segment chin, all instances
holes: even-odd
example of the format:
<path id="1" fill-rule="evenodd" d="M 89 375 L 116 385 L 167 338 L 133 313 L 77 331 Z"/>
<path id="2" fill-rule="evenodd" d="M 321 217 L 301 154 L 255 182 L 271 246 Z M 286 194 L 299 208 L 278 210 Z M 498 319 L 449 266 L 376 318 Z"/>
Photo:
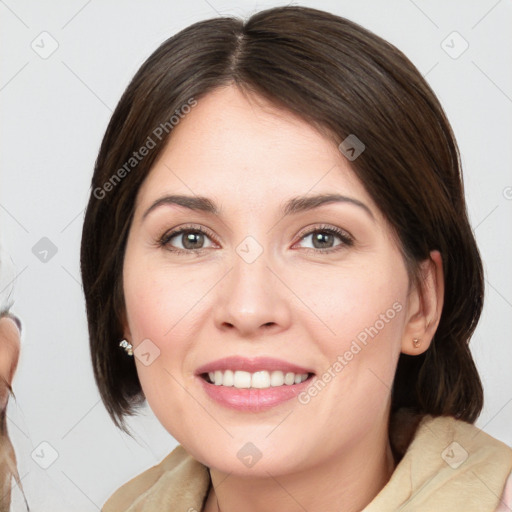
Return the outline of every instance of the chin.
<path id="1" fill-rule="evenodd" d="M 247 435 L 242 438 L 233 438 L 216 441 L 209 438 L 197 444 L 197 437 L 195 443 L 180 443 L 194 458 L 206 466 L 224 473 L 242 476 L 261 477 L 268 477 L 268 474 L 275 475 L 293 473 L 304 466 L 304 445 L 302 441 L 291 446 L 289 438 L 286 446 L 280 439 L 265 439 L 270 430 L 266 427 L 263 434 L 256 436 Z"/>

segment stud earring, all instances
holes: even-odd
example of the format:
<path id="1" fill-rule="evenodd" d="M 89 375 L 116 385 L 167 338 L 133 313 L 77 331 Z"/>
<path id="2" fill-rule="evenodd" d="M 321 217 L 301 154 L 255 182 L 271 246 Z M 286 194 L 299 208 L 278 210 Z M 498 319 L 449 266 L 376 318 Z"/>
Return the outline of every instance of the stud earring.
<path id="1" fill-rule="evenodd" d="M 418 348 L 420 345 L 421 344 L 421 340 L 417 338 L 413 338 L 413 341 L 412 339 L 415 348 Z"/>
<path id="2" fill-rule="evenodd" d="M 121 342 L 120 340 L 119 346 L 124 349 L 127 355 L 132 356 L 133 356 L 133 349 L 132 345 L 126 340 L 124 338 Z"/>

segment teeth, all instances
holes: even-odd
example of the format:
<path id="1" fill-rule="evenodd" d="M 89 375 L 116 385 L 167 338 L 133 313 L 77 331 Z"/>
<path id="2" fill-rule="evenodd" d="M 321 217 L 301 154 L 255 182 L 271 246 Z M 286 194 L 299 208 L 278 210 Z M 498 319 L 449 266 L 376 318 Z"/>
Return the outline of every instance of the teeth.
<path id="1" fill-rule="evenodd" d="M 226 370 L 222 376 L 222 385 L 227 386 L 233 386 L 234 384 L 234 375 L 233 371 L 229 370 Z M 223 372 L 219 372 L 220 375 Z"/>
<path id="2" fill-rule="evenodd" d="M 295 381 L 295 374 L 290 372 L 288 373 L 286 373 L 284 377 L 284 383 L 287 385 L 293 385 Z"/>
<path id="3" fill-rule="evenodd" d="M 250 373 L 245 371 L 236 371 L 230 370 L 222 371 L 208 372 L 208 377 L 213 384 L 219 386 L 233 387 L 241 389 L 246 388 L 265 389 L 271 387 L 276 387 L 284 385 L 289 385 L 298 384 L 305 381 L 308 377 L 308 373 L 301 374 L 297 374 L 290 372 L 285 373 L 281 371 L 259 371 L 254 373 Z"/>
<path id="4" fill-rule="evenodd" d="M 260 389 L 264 389 L 270 387 L 270 376 L 268 371 L 258 371 L 251 375 L 249 373 L 249 380 L 251 387 Z"/>
<path id="5" fill-rule="evenodd" d="M 284 376 L 283 372 L 279 371 L 273 371 L 270 376 L 270 385 L 273 387 L 282 386 L 284 383 Z"/>

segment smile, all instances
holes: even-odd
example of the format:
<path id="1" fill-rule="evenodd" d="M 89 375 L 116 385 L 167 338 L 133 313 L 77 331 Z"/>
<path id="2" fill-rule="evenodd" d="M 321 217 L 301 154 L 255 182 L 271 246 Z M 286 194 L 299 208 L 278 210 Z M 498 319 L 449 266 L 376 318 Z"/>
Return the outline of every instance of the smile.
<path id="1" fill-rule="evenodd" d="M 215 403 L 229 409 L 233 409 L 242 412 L 261 412 L 283 404 L 293 399 L 309 385 L 315 374 L 311 369 L 284 360 L 267 357 L 257 357 L 249 358 L 237 356 L 231 356 L 213 361 L 197 368 L 195 374 L 205 395 Z"/>
<path id="2" fill-rule="evenodd" d="M 219 370 L 201 375 L 209 382 L 217 386 L 232 387 L 240 389 L 266 389 L 271 387 L 290 386 L 295 384 L 299 384 L 307 380 L 310 375 L 309 373 L 301 373 L 287 372 L 278 370 L 272 371 L 263 370 L 252 373 L 240 370 L 228 370 L 222 371 Z"/>

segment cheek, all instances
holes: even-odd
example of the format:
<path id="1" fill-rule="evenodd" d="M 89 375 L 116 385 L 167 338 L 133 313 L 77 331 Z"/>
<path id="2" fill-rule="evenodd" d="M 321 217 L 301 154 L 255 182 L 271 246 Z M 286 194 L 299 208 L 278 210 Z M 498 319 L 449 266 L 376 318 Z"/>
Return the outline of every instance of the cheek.
<path id="1" fill-rule="evenodd" d="M 188 412 L 185 405 L 191 401 L 185 390 L 189 376 L 183 371 L 188 361 L 187 357 L 196 338 L 190 334 L 195 317 L 201 313 L 201 303 L 197 303 L 211 285 L 206 279 L 191 279 L 188 274 L 163 267 L 155 268 L 145 265 L 143 271 L 127 259 L 126 266 L 127 271 L 123 281 L 128 324 L 136 356 L 138 344 L 151 342 L 148 352 L 158 354 L 148 365 L 144 364 L 143 358 L 135 358 L 138 376 L 148 403 L 159 420 L 173 434 L 174 418 L 181 417 Z"/>
<path id="2" fill-rule="evenodd" d="M 402 332 L 403 317 L 401 313 L 405 308 L 408 280 L 405 269 L 380 264 L 374 267 L 369 266 L 359 267 L 355 265 L 335 271 L 331 267 L 317 272 L 302 273 L 294 288 L 299 296 L 304 298 L 311 311 L 307 314 L 312 320 L 308 323 L 321 321 L 320 330 L 326 334 L 320 338 L 331 340 L 329 344 L 334 351 L 343 348 L 346 342 L 358 337 L 363 342 L 370 333 L 394 336 Z"/>
<path id="3" fill-rule="evenodd" d="M 140 276 L 126 279 L 124 286 L 126 308 L 131 335 L 135 343 L 140 341 L 145 338 L 150 338 L 157 344 L 159 344 L 164 334 L 172 325 L 172 318 L 169 314 L 173 311 L 169 306 L 169 301 L 173 299 L 173 295 L 175 295 L 174 288 L 170 287 L 163 288 L 149 272 L 144 277 Z"/>
<path id="4" fill-rule="evenodd" d="M 134 359 L 140 383 L 148 404 L 162 425 L 173 435 L 174 418 L 181 418 L 187 412 L 184 406 L 188 401 L 183 388 L 183 378 L 180 370 L 187 351 L 186 339 L 178 337 L 178 332 L 183 323 L 179 323 L 179 319 L 183 316 L 180 297 L 178 290 L 179 283 L 175 283 L 171 286 L 146 269 L 140 273 L 135 272 L 127 276 L 124 282 L 125 288 L 125 300 L 129 327 L 135 352 Z M 149 362 L 142 357 L 137 357 L 144 343 L 148 348 Z"/>
<path id="5" fill-rule="evenodd" d="M 178 338 L 177 333 L 194 315 L 194 307 L 206 290 L 206 283 L 179 270 L 162 267 L 155 268 L 147 265 L 140 269 L 128 260 L 124 267 L 128 269 L 123 282 L 126 307 L 129 327 L 132 338 L 137 343 L 146 338 L 150 338 L 159 348 L 163 353 L 166 349 L 166 345 L 172 342 L 175 349 L 175 342 Z"/>
<path id="6" fill-rule="evenodd" d="M 347 406 L 360 418 L 374 415 L 384 407 L 393 384 L 403 334 L 408 282 L 406 269 L 392 264 L 384 265 L 381 260 L 379 265 L 362 267 L 354 266 L 335 273 L 331 269 L 322 276 L 316 275 L 316 279 L 308 279 L 302 283 L 302 290 L 315 314 L 308 323 L 311 338 L 316 341 L 317 351 L 322 354 L 326 372 L 319 376 L 318 390 L 323 389 L 323 382 L 330 392 L 318 392 L 324 397 L 313 406 L 330 411 L 329 416 L 336 415 L 344 419 Z M 309 396 L 303 396 L 304 403 L 309 403 Z M 323 320 L 320 325 L 317 318 Z M 311 389 L 313 395 L 317 392 Z"/>

